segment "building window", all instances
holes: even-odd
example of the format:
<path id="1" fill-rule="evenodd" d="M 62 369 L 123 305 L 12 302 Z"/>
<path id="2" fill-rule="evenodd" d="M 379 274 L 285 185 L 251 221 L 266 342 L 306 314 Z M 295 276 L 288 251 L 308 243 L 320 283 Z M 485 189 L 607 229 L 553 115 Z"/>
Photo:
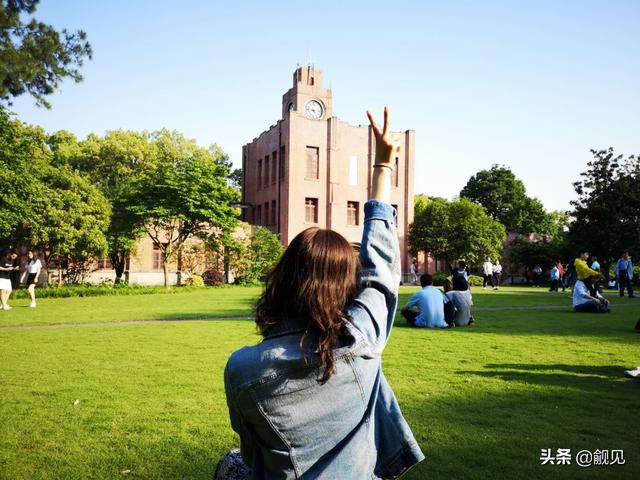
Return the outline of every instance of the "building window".
<path id="1" fill-rule="evenodd" d="M 359 225 L 359 202 L 347 202 L 347 225 L 351 226 L 355 226 Z"/>
<path id="2" fill-rule="evenodd" d="M 276 202 L 277 201 L 273 200 L 271 202 L 271 225 L 275 225 L 277 224 L 276 213 Z"/>
<path id="3" fill-rule="evenodd" d="M 318 219 L 317 212 L 318 200 L 315 198 L 305 198 L 305 223 L 317 223 Z"/>
<path id="4" fill-rule="evenodd" d="M 271 183 L 275 185 L 277 178 L 277 153 L 275 150 L 272 154 L 272 160 L 271 158 L 272 163 L 271 174 Z"/>
<path id="5" fill-rule="evenodd" d="M 257 181 L 257 185 L 258 189 L 261 189 L 262 187 L 262 160 L 261 158 L 258 162 Z"/>
<path id="6" fill-rule="evenodd" d="M 264 163 L 264 186 L 266 187 L 268 186 L 270 182 L 269 183 L 270 177 L 269 179 L 270 169 L 270 158 L 268 154 L 265 158 Z"/>
<path id="7" fill-rule="evenodd" d="M 394 167 L 392 173 L 392 184 L 394 187 L 398 187 L 398 182 L 399 162 L 399 157 L 395 157 Z"/>
<path id="8" fill-rule="evenodd" d="M 306 168 L 305 179 L 319 179 L 319 147 L 306 146 Z"/>
<path id="9" fill-rule="evenodd" d="M 269 216 L 269 202 L 265 202 L 264 207 L 264 215 L 263 224 L 268 226 L 270 217 Z"/>
<path id="10" fill-rule="evenodd" d="M 349 156 L 349 177 L 351 186 L 357 186 L 358 182 L 358 156 Z"/>
<path id="11" fill-rule="evenodd" d="M 257 207 L 257 212 L 255 224 L 260 225 L 262 221 L 262 207 L 263 206 L 259 205 Z"/>
<path id="12" fill-rule="evenodd" d="M 153 253 L 152 251 L 153 259 L 153 268 L 154 270 L 158 270 L 163 268 L 162 263 L 162 254 L 160 249 L 158 245 L 154 243 L 153 248 Z"/>

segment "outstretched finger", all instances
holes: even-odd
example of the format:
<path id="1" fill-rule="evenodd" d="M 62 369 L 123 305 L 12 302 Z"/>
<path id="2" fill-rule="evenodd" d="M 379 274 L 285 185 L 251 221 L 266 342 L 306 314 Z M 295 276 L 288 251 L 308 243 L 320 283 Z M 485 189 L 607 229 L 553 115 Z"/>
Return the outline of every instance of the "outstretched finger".
<path id="1" fill-rule="evenodd" d="M 380 131 L 372 115 L 369 111 L 365 112 L 367 113 L 368 118 L 376 136 L 380 136 Z"/>
<path id="2" fill-rule="evenodd" d="M 385 105 L 384 110 L 384 120 L 383 131 L 383 135 L 387 133 L 388 132 L 389 124 L 389 116 L 388 109 Z"/>

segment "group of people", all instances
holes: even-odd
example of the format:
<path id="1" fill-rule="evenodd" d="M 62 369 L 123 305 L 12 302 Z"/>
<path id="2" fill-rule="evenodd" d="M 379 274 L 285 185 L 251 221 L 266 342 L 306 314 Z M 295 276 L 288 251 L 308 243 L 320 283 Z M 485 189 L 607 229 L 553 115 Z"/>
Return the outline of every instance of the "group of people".
<path id="1" fill-rule="evenodd" d="M 19 256 L 16 249 L 8 249 L 0 262 L 0 310 L 10 310 L 13 308 L 9 305 L 9 301 L 12 291 L 20 286 L 23 281 L 27 288 L 31 300 L 29 307 L 36 308 L 35 288 L 42 268 L 42 264 L 35 251 L 29 250 L 27 254 L 27 261 L 24 270 L 21 271 Z"/>
<path id="2" fill-rule="evenodd" d="M 471 311 L 473 304 L 466 271 L 458 273 L 454 273 L 445 281 L 444 292 L 433 286 L 433 277 L 427 273 L 420 275 L 421 289 L 413 295 L 402 309 L 401 313 L 410 326 L 428 328 L 447 328 L 473 325 L 475 323 Z"/>
<path id="3" fill-rule="evenodd" d="M 602 295 L 602 291 L 599 285 L 599 281 L 601 277 L 600 265 L 595 258 L 590 267 L 587 263 L 589 256 L 589 252 L 585 250 L 581 250 L 574 262 L 574 270 L 576 279 L 573 289 L 572 301 L 574 310 L 580 312 L 588 312 L 601 313 L 610 311 L 610 302 Z M 628 251 L 625 251 L 615 265 L 615 272 L 620 296 L 623 297 L 626 289 L 630 298 L 634 298 L 632 283 L 633 279 L 633 266 Z"/>
<path id="4" fill-rule="evenodd" d="M 496 260 L 495 263 L 492 263 L 490 257 L 486 257 L 482 267 L 483 271 L 483 289 L 487 289 L 487 284 L 491 286 L 494 290 L 498 290 L 502 280 L 502 266 L 499 260 Z"/>

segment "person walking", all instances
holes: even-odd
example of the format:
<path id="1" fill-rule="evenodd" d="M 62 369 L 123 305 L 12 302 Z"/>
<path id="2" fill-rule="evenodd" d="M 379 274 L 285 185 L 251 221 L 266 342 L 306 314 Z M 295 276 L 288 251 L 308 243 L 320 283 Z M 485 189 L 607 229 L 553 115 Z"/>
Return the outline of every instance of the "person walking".
<path id="1" fill-rule="evenodd" d="M 482 267 L 483 269 L 483 289 L 486 289 L 487 283 L 493 288 L 493 266 L 491 262 L 489 257 L 486 257 Z"/>
<path id="2" fill-rule="evenodd" d="M 418 280 L 417 271 L 417 263 L 415 259 L 413 259 L 410 269 L 411 280 L 413 285 L 417 285 Z"/>
<path id="3" fill-rule="evenodd" d="M 556 268 L 558 269 L 559 277 L 559 286 L 561 286 L 563 294 L 566 290 L 566 285 L 565 280 L 566 282 L 564 266 L 560 260 L 556 260 Z"/>
<path id="4" fill-rule="evenodd" d="M 35 290 L 42 267 L 42 264 L 36 253 L 32 250 L 28 250 L 28 259 L 26 267 L 26 271 L 27 275 L 26 282 L 27 288 L 31 301 L 29 307 L 34 308 L 36 307 L 36 303 Z"/>
<path id="5" fill-rule="evenodd" d="M 14 250 L 7 250 L 5 256 L 0 262 L 0 310 L 11 310 L 12 308 L 8 303 L 13 288 L 12 283 L 12 273 L 20 269 L 14 265 Z"/>
<path id="6" fill-rule="evenodd" d="M 532 270 L 533 276 L 533 286 L 536 287 L 540 287 L 540 280 L 542 272 L 542 268 L 538 265 L 536 264 Z"/>
<path id="7" fill-rule="evenodd" d="M 275 266 L 267 275 L 263 292 L 256 304 L 256 323 L 263 338 L 257 345 L 242 348 L 231 355 L 224 371 L 225 389 L 231 425 L 240 437 L 240 453 L 231 453 L 220 462 L 214 478 L 224 478 L 225 462 L 242 460 L 251 478 L 272 479 L 279 478 L 348 479 L 398 478 L 425 457 L 401 412 L 396 398 L 383 373 L 381 358 L 391 332 L 398 302 L 398 289 L 401 279 L 399 242 L 390 198 L 394 160 L 397 150 L 389 129 L 388 112 L 386 108 L 384 126 L 381 131 L 369 113 L 371 128 L 376 140 L 376 151 L 371 184 L 371 198 L 365 203 L 362 241 L 358 261 L 349 242 L 337 232 L 313 227 L 304 230 L 293 239 Z"/>
<path id="8" fill-rule="evenodd" d="M 551 282 L 549 291 L 552 292 L 558 292 L 558 287 L 560 280 L 560 273 L 557 265 L 555 265 L 551 268 L 550 273 L 550 280 Z"/>
<path id="9" fill-rule="evenodd" d="M 494 290 L 498 290 L 501 283 L 502 275 L 502 266 L 500 263 L 499 259 L 497 259 L 495 264 L 494 264 L 492 269 L 493 273 L 493 288 Z"/>
<path id="10" fill-rule="evenodd" d="M 615 268 L 615 272 L 617 277 L 620 297 L 624 296 L 625 288 L 628 292 L 629 299 L 634 297 L 632 282 L 633 278 L 633 267 L 628 251 L 625 251 L 617 262 Z"/>

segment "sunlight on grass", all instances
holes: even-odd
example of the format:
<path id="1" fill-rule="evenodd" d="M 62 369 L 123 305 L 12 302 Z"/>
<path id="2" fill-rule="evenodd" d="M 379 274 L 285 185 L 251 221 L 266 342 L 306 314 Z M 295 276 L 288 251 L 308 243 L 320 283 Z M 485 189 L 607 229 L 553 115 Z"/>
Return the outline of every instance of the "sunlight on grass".
<path id="1" fill-rule="evenodd" d="M 635 478 L 640 460 L 637 442 L 640 383 L 622 378 L 622 370 L 639 364 L 638 335 L 631 328 L 640 314 L 640 304 L 621 299 L 626 305 L 607 315 L 579 315 L 567 310 L 477 311 L 477 327 L 433 331 L 408 328 L 399 320 L 384 356 L 384 371 L 427 458 L 403 479 L 437 478 L 483 479 L 490 478 Z M 239 441 L 229 426 L 222 379 L 223 368 L 230 353 L 241 346 L 259 341 L 252 321 L 228 320 L 0 331 L 0 419 L 0 478 L 22 479 L 124 478 L 122 470 L 131 470 L 125 478 L 150 479 L 209 479 L 218 458 Z M 215 290 L 147 299 L 155 296 L 61 300 L 61 305 L 43 303 L 37 310 L 42 316 L 25 321 L 18 313 L 32 314 L 28 309 L 13 309 L 10 320 L 13 324 L 74 321 L 85 321 L 84 314 L 101 321 L 160 318 L 192 312 L 213 316 L 250 311 L 250 301 L 260 289 L 239 289 L 217 296 Z M 539 457 L 541 448 L 624 449 L 627 465 L 612 467 L 540 466 Z M 475 305 L 534 306 L 540 297 L 555 302 L 561 297 L 511 289 L 502 293 L 475 291 Z M 406 288 L 401 293 L 406 298 L 416 289 Z M 181 296 L 182 305 L 171 304 Z"/>

